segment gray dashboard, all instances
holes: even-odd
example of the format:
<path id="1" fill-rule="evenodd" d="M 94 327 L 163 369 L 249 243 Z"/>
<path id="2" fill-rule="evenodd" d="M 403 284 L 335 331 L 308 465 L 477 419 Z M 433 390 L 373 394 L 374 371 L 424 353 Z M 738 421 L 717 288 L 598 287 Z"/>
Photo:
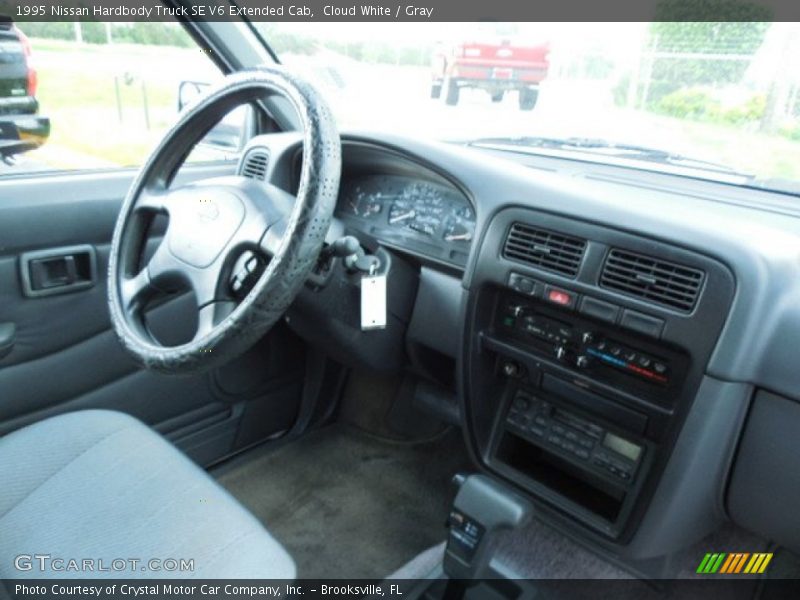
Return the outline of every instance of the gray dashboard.
<path id="1" fill-rule="evenodd" d="M 723 184 L 661 176 L 643 171 L 632 176 L 623 169 L 561 163 L 561 173 L 551 163 L 546 167 L 526 166 L 477 150 L 392 136 L 348 135 L 344 139 L 374 143 L 425 162 L 446 174 L 472 197 L 476 210 L 475 247 L 479 246 L 490 220 L 504 207 L 532 208 L 584 222 L 607 226 L 714 258 L 730 269 L 737 284 L 730 313 L 705 372 L 723 380 L 753 384 L 800 399 L 800 372 L 794 366 L 791 350 L 794 340 L 800 339 L 800 200 L 759 190 L 743 190 Z M 473 249 L 461 284 L 470 290 L 477 254 Z M 755 207 L 741 204 L 742 196 L 750 198 Z M 797 210 L 786 202 L 798 201 Z"/>
<path id="2" fill-rule="evenodd" d="M 371 236 L 419 266 L 417 301 L 409 318 L 407 341 L 451 357 L 458 370 L 458 392 L 464 417 L 492 391 L 475 385 L 468 372 L 492 367 L 470 363 L 469 350 L 484 333 L 473 330 L 476 304 L 487 286 L 503 289 L 514 271 L 587 295 L 614 300 L 622 309 L 660 316 L 665 323 L 663 343 L 672 348 L 691 341 L 693 327 L 703 352 L 690 352 L 691 385 L 685 388 L 662 440 L 665 458 L 637 510 L 636 526 L 617 530 L 618 539 L 587 531 L 562 511 L 541 507 L 542 514 L 566 531 L 617 556 L 642 559 L 685 547 L 729 518 L 780 540 L 779 523 L 791 519 L 795 496 L 768 507 L 775 519 L 753 523 L 739 507 L 752 504 L 752 484 L 763 472 L 782 468 L 752 449 L 760 438 L 749 429 L 746 418 L 751 405 L 779 395 L 800 401 L 800 372 L 795 367 L 791 348 L 800 335 L 800 215 L 795 198 L 766 191 L 595 164 L 475 149 L 390 135 L 348 133 L 343 135 L 343 188 L 338 211 L 341 223 Z M 599 289 L 592 273 L 579 275 L 577 283 L 529 265 L 516 266 L 504 257 L 501 241 L 510 224 L 508 214 L 560 233 L 587 238 L 598 266 L 608 248 L 619 243 L 646 256 L 655 256 L 704 269 L 711 277 L 705 281 L 699 308 L 685 314 Z M 390 226 L 392 204 L 382 204 L 379 211 L 358 199 L 355 209 L 347 207 L 359 185 L 381 190 L 381 185 L 430 185 L 448 199 L 434 234 Z M 469 205 L 474 211 L 474 233 L 470 242 L 454 246 L 445 243 L 446 219 Z M 271 177 L 278 180 L 287 165 L 297 165 L 296 136 L 273 136 Z M 467 421 L 466 436 L 476 462 L 491 471 L 491 445 Z M 752 457 L 735 455 L 744 431 Z M 800 546 L 800 531 L 781 540 L 793 547 Z M 780 461 L 792 461 L 792 474 L 800 468 L 800 461 L 783 453 Z M 731 477 L 737 497 L 725 497 Z M 783 488 L 798 491 L 800 485 L 792 481 Z M 770 421 L 764 417 L 757 425 L 761 432 Z M 467 254 L 453 261 L 453 250 Z M 292 174 L 283 184 L 292 189 Z M 436 237 L 436 248 L 424 244 Z M 709 319 L 719 325 L 703 327 Z M 709 299 L 719 290 L 719 301 Z M 754 393 L 761 388 L 773 394 Z"/>

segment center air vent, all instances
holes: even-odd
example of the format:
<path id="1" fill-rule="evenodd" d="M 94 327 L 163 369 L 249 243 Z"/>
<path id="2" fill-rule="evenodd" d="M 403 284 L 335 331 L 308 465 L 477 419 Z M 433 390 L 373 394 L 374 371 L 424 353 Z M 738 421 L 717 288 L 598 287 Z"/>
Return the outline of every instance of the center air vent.
<path id="1" fill-rule="evenodd" d="M 265 180 L 269 156 L 268 152 L 262 148 L 249 151 L 243 162 L 241 174 L 246 177 L 263 181 Z"/>
<path id="2" fill-rule="evenodd" d="M 612 249 L 608 255 L 601 276 L 600 285 L 665 306 L 687 312 L 691 311 L 694 307 L 705 276 L 704 271 L 619 249 Z"/>
<path id="3" fill-rule="evenodd" d="M 503 253 L 506 258 L 529 264 L 539 268 L 573 277 L 577 275 L 586 247 L 586 241 L 561 234 L 537 228 L 521 223 L 513 223 L 504 246 Z"/>

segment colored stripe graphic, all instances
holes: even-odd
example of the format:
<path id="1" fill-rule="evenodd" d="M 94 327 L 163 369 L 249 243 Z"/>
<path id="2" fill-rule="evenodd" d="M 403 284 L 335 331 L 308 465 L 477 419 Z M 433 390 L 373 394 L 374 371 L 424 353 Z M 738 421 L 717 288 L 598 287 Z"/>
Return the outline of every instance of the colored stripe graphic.
<path id="1" fill-rule="evenodd" d="M 716 573 L 726 555 L 725 553 L 708 553 L 704 558 L 697 570 L 697 573 L 711 574 Z"/>
<path id="2" fill-rule="evenodd" d="M 731 571 L 733 573 L 739 573 L 742 569 L 747 559 L 751 555 L 748 553 L 740 554 L 740 558 L 737 562 L 735 566 Z"/>
<path id="3" fill-rule="evenodd" d="M 773 557 L 773 553 L 767 553 L 765 557 L 763 562 L 762 562 L 758 571 L 758 573 L 764 573 L 767 567 L 767 566 L 772 559 Z"/>
<path id="4" fill-rule="evenodd" d="M 710 560 L 711 554 L 707 553 L 704 557 L 697 569 L 696 573 L 703 573 L 707 572 L 705 570 L 707 565 Z"/>
<path id="5" fill-rule="evenodd" d="M 760 574 L 764 573 L 773 556 L 773 553 L 707 553 L 702 560 L 697 569 L 697 574 Z"/>
<path id="6" fill-rule="evenodd" d="M 744 573 L 748 574 L 753 573 L 757 573 L 760 566 L 760 564 L 763 560 L 763 554 L 754 553 L 751 558 L 744 570 Z"/>
<path id="7" fill-rule="evenodd" d="M 723 561 L 726 556 L 726 553 L 719 553 L 718 557 L 711 567 L 710 571 L 708 572 L 712 573 L 716 573 L 719 569 Z"/>
<path id="8" fill-rule="evenodd" d="M 737 555 L 732 553 L 728 555 L 728 557 L 723 564 L 720 570 L 720 573 L 728 573 L 737 556 Z"/>

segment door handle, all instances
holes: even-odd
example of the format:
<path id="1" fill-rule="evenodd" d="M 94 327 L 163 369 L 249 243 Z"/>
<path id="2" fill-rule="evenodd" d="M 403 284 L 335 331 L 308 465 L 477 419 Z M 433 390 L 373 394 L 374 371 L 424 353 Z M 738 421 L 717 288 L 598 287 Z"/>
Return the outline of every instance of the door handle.
<path id="1" fill-rule="evenodd" d="M 15 339 L 15 323 L 0 323 L 0 360 L 10 353 L 13 347 Z"/>
<path id="2" fill-rule="evenodd" d="M 79 245 L 25 253 L 21 255 L 21 276 L 24 295 L 28 297 L 39 297 L 70 292 L 91 287 L 96 283 L 96 254 L 93 246 L 87 245 Z"/>

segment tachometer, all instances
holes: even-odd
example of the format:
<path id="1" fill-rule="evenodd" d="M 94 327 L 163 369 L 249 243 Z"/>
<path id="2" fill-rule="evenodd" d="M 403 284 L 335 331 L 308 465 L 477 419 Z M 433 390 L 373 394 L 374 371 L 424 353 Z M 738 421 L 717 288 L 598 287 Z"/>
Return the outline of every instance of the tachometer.
<path id="1" fill-rule="evenodd" d="M 363 218 L 371 218 L 381 213 L 383 209 L 383 200 L 380 192 L 372 193 L 364 190 L 360 185 L 357 185 L 351 189 L 346 200 L 345 206 L 345 210 L 355 216 Z"/>

